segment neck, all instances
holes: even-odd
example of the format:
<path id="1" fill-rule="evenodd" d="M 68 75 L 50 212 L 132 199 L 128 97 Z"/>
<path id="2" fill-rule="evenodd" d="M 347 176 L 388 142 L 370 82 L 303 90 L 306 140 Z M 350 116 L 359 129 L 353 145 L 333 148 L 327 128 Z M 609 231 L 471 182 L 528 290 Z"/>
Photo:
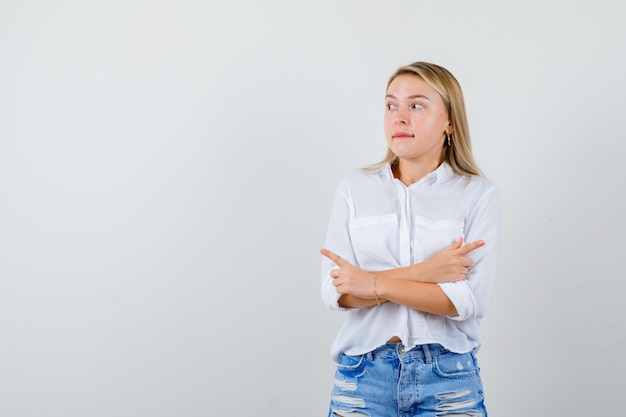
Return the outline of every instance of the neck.
<path id="1" fill-rule="evenodd" d="M 392 167 L 392 170 L 395 177 L 407 186 L 417 182 L 438 168 L 441 163 L 441 160 L 432 161 L 427 163 L 423 162 L 416 162 L 400 159 L 397 164 Z"/>

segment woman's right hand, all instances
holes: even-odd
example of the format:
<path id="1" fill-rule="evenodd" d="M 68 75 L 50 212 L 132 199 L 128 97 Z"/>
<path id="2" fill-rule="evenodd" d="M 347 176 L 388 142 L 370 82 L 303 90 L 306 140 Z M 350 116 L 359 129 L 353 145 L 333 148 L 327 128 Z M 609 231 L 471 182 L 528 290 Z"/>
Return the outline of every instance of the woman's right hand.
<path id="1" fill-rule="evenodd" d="M 414 271 L 410 271 L 410 280 L 422 282 L 440 283 L 443 282 L 452 282 L 465 279 L 470 267 L 473 265 L 473 260 L 465 255 L 478 248 L 484 246 L 485 242 L 480 240 L 463 245 L 463 238 L 459 238 L 457 241 L 437 252 L 426 260 L 410 267 Z"/>

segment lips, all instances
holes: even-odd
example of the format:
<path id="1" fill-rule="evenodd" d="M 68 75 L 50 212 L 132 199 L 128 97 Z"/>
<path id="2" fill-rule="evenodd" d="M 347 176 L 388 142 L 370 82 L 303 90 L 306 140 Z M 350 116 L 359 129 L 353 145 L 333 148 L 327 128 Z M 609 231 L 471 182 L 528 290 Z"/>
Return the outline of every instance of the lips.
<path id="1" fill-rule="evenodd" d="M 414 135 L 409 133 L 403 132 L 397 132 L 393 134 L 393 138 L 405 138 L 414 137 Z"/>

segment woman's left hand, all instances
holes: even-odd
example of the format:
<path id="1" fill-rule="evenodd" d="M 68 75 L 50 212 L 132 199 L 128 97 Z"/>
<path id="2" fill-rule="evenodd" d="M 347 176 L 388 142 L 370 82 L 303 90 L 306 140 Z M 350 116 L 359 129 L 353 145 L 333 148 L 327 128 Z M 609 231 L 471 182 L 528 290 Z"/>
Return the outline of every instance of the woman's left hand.
<path id="1" fill-rule="evenodd" d="M 340 295 L 351 295 L 365 299 L 376 299 L 375 286 L 377 277 L 376 275 L 363 270 L 353 265 L 338 255 L 327 249 L 323 248 L 319 252 L 335 263 L 338 267 L 330 271 L 330 274 L 333 279 L 333 284 Z"/>

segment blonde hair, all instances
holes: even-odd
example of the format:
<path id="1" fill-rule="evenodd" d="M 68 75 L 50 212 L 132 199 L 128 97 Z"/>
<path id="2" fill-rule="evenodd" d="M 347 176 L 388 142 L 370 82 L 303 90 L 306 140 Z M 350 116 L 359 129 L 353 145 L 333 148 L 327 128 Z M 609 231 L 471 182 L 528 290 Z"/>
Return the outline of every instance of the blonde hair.
<path id="1" fill-rule="evenodd" d="M 457 174 L 465 176 L 479 176 L 483 175 L 474 160 L 471 147 L 470 135 L 462 90 L 457 80 L 447 69 L 435 64 L 424 62 L 416 62 L 401 67 L 388 79 L 387 88 L 399 76 L 408 74 L 416 76 L 422 79 L 440 95 L 447 108 L 453 130 L 450 146 L 444 145 L 442 149 L 442 160 L 448 163 Z M 381 161 L 366 169 L 380 169 L 388 163 L 394 164 L 398 163 L 398 157 L 388 148 L 385 158 Z"/>

